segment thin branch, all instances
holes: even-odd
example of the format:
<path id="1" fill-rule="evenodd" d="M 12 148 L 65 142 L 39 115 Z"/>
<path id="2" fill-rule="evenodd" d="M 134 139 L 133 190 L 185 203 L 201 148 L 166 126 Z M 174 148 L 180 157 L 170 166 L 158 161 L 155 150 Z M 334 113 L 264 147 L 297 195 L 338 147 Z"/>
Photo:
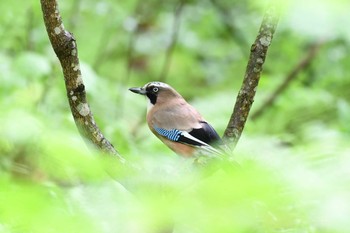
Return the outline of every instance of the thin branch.
<path id="1" fill-rule="evenodd" d="M 97 72 L 103 64 L 110 59 L 110 58 L 115 51 L 109 51 L 109 46 L 106 46 L 110 43 L 109 42 L 113 40 L 113 34 L 111 33 L 110 24 L 105 24 L 107 25 L 103 25 L 104 29 L 101 36 L 97 46 L 96 47 L 96 53 L 94 57 L 95 59 L 92 65 L 93 69 Z M 108 17 L 113 14 L 111 9 L 110 8 L 107 14 L 106 14 Z"/>
<path id="2" fill-rule="evenodd" d="M 134 51 L 134 49 L 138 35 L 137 30 L 133 30 L 130 34 L 127 49 L 126 60 L 127 60 L 125 80 L 124 81 L 124 85 L 128 85 L 131 76 L 132 70 L 132 66 Z"/>
<path id="3" fill-rule="evenodd" d="M 67 22 L 68 26 L 72 32 L 73 31 L 74 31 L 77 26 L 78 23 L 80 18 L 80 15 L 75 12 L 79 12 L 80 9 L 82 4 L 81 5 L 81 0 L 73 0 L 73 2 L 71 6 L 70 13 L 70 18 L 68 18 Z"/>
<path id="4" fill-rule="evenodd" d="M 261 107 L 252 114 L 251 119 L 253 120 L 257 118 L 262 115 L 265 111 L 275 103 L 275 101 L 288 86 L 298 75 L 301 72 L 309 67 L 313 60 L 316 56 L 322 44 L 322 43 L 318 42 L 313 44 L 309 47 L 307 54 L 287 75 L 284 80 L 275 90 L 269 97 L 261 106 Z"/>
<path id="5" fill-rule="evenodd" d="M 235 20 L 238 20 L 232 16 L 227 8 L 221 4 L 216 0 L 210 0 L 211 4 L 215 7 L 216 11 L 219 13 L 226 30 L 233 38 L 235 42 L 236 42 L 242 53 L 243 55 L 247 54 L 245 48 L 249 46 L 246 39 L 239 29 L 235 24 Z"/>
<path id="6" fill-rule="evenodd" d="M 52 46 L 61 64 L 63 71 L 69 105 L 78 130 L 82 136 L 102 151 L 117 156 L 122 163 L 124 160 L 118 153 L 113 146 L 103 135 L 96 124 L 86 98 L 85 85 L 84 85 L 81 73 L 76 42 L 72 34 L 65 30 L 56 0 L 40 0 L 41 4 L 45 26 Z"/>
<path id="7" fill-rule="evenodd" d="M 170 67 L 172 55 L 175 48 L 177 42 L 178 34 L 180 28 L 181 16 L 180 18 L 181 14 L 184 4 L 184 0 L 180 0 L 180 1 L 175 10 L 174 15 L 173 27 L 172 28 L 171 40 L 168 47 L 166 51 L 165 58 L 159 78 L 159 81 L 165 81 L 166 78 Z"/>
<path id="8" fill-rule="evenodd" d="M 136 23 L 129 28 L 130 32 L 128 44 L 127 48 L 126 61 L 126 73 L 124 81 L 124 85 L 127 86 L 130 80 L 132 72 L 132 66 L 134 55 L 134 50 L 139 34 L 139 29 L 140 31 L 139 24 L 139 20 L 133 19 Z M 143 0 L 138 0 L 135 6 L 134 12 L 133 13 L 132 18 L 136 18 L 136 15 L 138 15 L 142 5 Z"/>
<path id="9" fill-rule="evenodd" d="M 274 33 L 276 29 L 279 17 L 278 7 L 272 3 L 268 7 L 263 18 L 258 35 L 255 41 L 251 47 L 250 57 L 246 69 L 246 71 L 241 88 L 238 94 L 233 111 L 223 136 L 223 139 L 227 145 L 231 146 L 234 148 L 238 141 L 242 133 L 252 105 L 253 104 L 255 95 L 268 49 L 272 41 Z"/>
<path id="10" fill-rule="evenodd" d="M 27 17 L 26 23 L 27 21 L 26 30 L 26 42 L 25 40 L 26 45 L 26 49 L 30 51 L 34 49 L 35 45 L 34 46 L 33 36 L 34 20 L 34 11 L 33 6 L 29 6 L 31 7 L 27 9 Z"/>

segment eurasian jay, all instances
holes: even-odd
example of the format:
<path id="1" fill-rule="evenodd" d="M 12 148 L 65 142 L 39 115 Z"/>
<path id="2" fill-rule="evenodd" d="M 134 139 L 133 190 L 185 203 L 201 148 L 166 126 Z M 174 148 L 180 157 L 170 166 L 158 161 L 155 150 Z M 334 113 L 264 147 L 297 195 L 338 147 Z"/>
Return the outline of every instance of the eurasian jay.
<path id="1" fill-rule="evenodd" d="M 177 154 L 184 156 L 190 156 L 200 154 L 218 155 L 222 154 L 219 148 L 214 148 L 217 144 L 222 144 L 221 140 L 217 133 L 211 125 L 205 121 L 195 108 L 188 104 L 185 100 L 177 91 L 167 84 L 160 82 L 151 82 L 141 87 L 130 88 L 129 90 L 135 93 L 147 96 L 149 102 L 146 119 L 150 130 L 164 143 Z"/>

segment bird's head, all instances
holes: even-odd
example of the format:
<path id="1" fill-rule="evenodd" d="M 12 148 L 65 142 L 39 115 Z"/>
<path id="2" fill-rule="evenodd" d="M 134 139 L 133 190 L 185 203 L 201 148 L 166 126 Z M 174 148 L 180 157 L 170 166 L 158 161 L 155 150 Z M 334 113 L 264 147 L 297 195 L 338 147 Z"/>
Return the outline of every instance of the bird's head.
<path id="1" fill-rule="evenodd" d="M 137 87 L 129 88 L 129 90 L 135 93 L 147 96 L 147 97 L 152 105 L 155 105 L 156 103 L 165 102 L 169 101 L 174 98 L 180 98 L 182 99 L 181 95 L 172 88 L 172 87 L 165 83 L 159 82 L 150 82 L 141 87 Z"/>

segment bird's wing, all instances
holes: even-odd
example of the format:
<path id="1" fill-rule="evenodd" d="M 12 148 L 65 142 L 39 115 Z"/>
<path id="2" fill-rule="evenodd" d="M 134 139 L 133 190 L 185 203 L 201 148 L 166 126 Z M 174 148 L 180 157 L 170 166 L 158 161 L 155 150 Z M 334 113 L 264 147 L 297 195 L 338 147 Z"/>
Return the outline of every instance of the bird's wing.
<path id="1" fill-rule="evenodd" d="M 210 145 L 216 142 L 222 141 L 216 132 L 191 105 L 184 101 L 173 104 L 171 102 L 164 106 L 160 106 L 157 111 L 154 107 L 148 115 L 148 122 L 151 130 L 155 132 L 169 140 L 200 148 L 211 153 L 222 154 L 221 152 Z"/>
<path id="2" fill-rule="evenodd" d="M 205 128 L 193 129 L 189 132 L 176 129 L 172 129 L 170 130 L 157 127 L 154 127 L 154 130 L 160 135 L 172 141 L 181 143 L 196 147 L 206 151 L 215 154 L 220 155 L 223 153 L 211 146 L 207 143 L 202 140 L 204 139 L 208 139 L 208 133 Z M 213 132 L 217 135 L 215 131 L 213 131 Z"/>

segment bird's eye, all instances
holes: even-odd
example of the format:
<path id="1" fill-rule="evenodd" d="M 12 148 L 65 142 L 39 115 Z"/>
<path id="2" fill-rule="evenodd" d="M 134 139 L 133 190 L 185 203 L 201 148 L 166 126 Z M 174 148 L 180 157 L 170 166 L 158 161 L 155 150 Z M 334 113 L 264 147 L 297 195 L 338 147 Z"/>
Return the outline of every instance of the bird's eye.
<path id="1" fill-rule="evenodd" d="M 155 93 L 159 91 L 159 88 L 157 87 L 153 87 L 152 91 Z"/>

